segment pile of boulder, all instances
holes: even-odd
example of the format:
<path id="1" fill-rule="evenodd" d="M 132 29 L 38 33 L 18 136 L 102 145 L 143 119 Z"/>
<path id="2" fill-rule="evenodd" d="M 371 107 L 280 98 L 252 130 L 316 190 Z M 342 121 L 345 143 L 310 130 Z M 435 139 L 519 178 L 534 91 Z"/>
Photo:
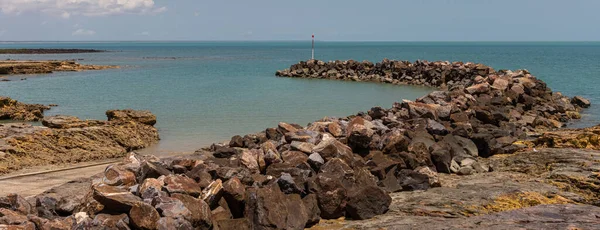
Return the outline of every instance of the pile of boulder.
<path id="1" fill-rule="evenodd" d="M 566 122 L 580 117 L 579 111 L 591 104 L 582 97 L 569 98 L 547 88 L 545 83 L 524 70 L 496 72 L 483 65 L 418 62 L 414 63 L 385 61 L 377 64 L 338 61 L 327 63 L 311 61 L 292 66 L 291 71 L 277 72 L 281 76 L 333 76 L 332 68 L 338 69 L 334 76 L 340 79 L 353 78 L 349 73 L 365 76 L 378 74 L 406 84 L 410 76 L 412 84 L 439 86 L 444 90 L 433 92 L 414 101 L 404 100 L 387 109 L 376 107 L 368 111 L 342 118 L 324 118 L 304 126 L 280 122 L 277 126 L 255 134 L 232 137 L 229 143 L 216 144 L 198 151 L 195 155 L 172 159 L 159 159 L 130 154 L 122 164 L 109 166 L 101 177 L 92 183 L 88 194 L 81 202 L 59 210 L 45 212 L 44 201 L 36 202 L 37 214 L 50 213 L 43 222 L 19 210 L 18 205 L 0 210 L 20 218 L 0 219 L 0 224 L 37 225 L 59 221 L 71 227 L 92 228 L 103 225 L 110 228 L 169 229 L 300 229 L 311 226 L 323 219 L 333 219 L 344 217 L 356 220 L 368 219 L 387 212 L 391 201 L 390 192 L 422 190 L 441 186 L 437 173 L 467 175 L 494 171 L 493 167 L 479 160 L 497 154 L 509 154 L 528 147 L 520 141 L 536 137 L 538 132 L 562 128 Z"/>
<path id="2" fill-rule="evenodd" d="M 32 121 L 37 121 L 41 120 L 44 116 L 43 114 L 45 110 L 49 110 L 51 107 L 39 104 L 28 104 L 22 103 L 8 97 L 4 97 L 0 96 L 0 120 L 9 120 Z"/>

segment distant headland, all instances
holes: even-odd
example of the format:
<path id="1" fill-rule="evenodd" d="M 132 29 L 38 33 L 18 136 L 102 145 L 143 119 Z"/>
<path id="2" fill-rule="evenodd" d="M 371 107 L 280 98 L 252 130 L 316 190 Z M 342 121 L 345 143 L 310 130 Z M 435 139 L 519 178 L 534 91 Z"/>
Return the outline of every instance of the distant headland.
<path id="1" fill-rule="evenodd" d="M 92 53 L 107 52 L 106 50 L 84 49 L 0 49 L 0 54 L 62 54 L 83 53 Z"/>

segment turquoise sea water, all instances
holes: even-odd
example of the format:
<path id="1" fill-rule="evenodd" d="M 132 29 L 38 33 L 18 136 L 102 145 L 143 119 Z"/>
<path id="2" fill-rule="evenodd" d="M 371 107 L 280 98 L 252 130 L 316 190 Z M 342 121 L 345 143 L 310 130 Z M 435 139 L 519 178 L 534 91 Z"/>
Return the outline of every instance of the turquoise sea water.
<path id="1" fill-rule="evenodd" d="M 89 119 L 105 119 L 104 112 L 109 109 L 128 108 L 150 110 L 158 116 L 158 126 L 162 142 L 151 150 L 161 153 L 191 151 L 215 142 L 227 140 L 233 135 L 257 132 L 276 125 L 280 120 L 304 125 L 325 116 L 344 116 L 367 110 L 374 106 L 390 107 L 394 101 L 417 98 L 433 90 L 428 88 L 379 84 L 317 80 L 278 78 L 274 76 L 276 70 L 286 68 L 299 61 L 310 58 L 310 42 L 97 42 L 93 43 L 0 43 L 0 48 L 87 48 L 108 50 L 113 52 L 86 54 L 41 55 L 0 55 L 0 59 L 82 59 L 80 63 L 120 65 L 121 69 L 114 70 L 61 73 L 28 77 L 25 81 L 0 82 L 0 94 L 28 103 L 59 104 L 46 114 L 67 114 Z M 546 82 L 552 89 L 570 96 L 581 95 L 600 103 L 600 93 L 597 89 L 600 82 L 600 42 L 564 43 L 558 42 L 516 43 L 486 42 L 411 43 L 407 42 L 317 42 L 316 58 L 322 60 L 348 59 L 378 61 L 384 58 L 404 60 L 443 60 L 480 62 L 498 69 L 527 69 Z M 600 123 L 600 105 L 585 111 L 583 120 L 571 126 L 587 126 Z"/>

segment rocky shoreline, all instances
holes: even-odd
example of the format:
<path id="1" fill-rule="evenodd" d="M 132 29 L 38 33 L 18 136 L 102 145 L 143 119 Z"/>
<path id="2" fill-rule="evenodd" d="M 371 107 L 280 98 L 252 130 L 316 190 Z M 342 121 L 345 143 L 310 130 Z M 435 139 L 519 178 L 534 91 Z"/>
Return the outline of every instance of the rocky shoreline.
<path id="1" fill-rule="evenodd" d="M 3 54 L 63 54 L 84 53 L 91 53 L 108 52 L 104 50 L 86 49 L 0 49 L 0 55 Z"/>
<path id="2" fill-rule="evenodd" d="M 95 70 L 114 69 L 119 68 L 119 66 L 107 65 L 86 65 L 78 63 L 74 61 L 27 61 L 7 60 L 5 61 L 0 61 L 0 75 L 36 74 L 47 74 L 52 73 L 58 71 L 80 71 Z"/>
<path id="3" fill-rule="evenodd" d="M 596 213 L 599 203 L 598 152 L 577 150 L 544 148 L 549 147 L 579 147 L 598 149 L 597 127 L 574 130 L 561 130 L 565 123 L 580 118 L 579 112 L 591 104 L 582 97 L 569 98 L 551 90 L 526 70 L 498 71 L 480 64 L 418 61 L 414 63 L 385 60 L 377 64 L 349 61 L 322 62 L 313 60 L 294 65 L 288 70 L 278 71 L 277 76 L 383 82 L 437 87 L 441 89 L 412 101 L 404 100 L 387 109 L 378 107 L 343 118 L 325 118 L 303 126 L 281 122 L 278 126 L 259 133 L 232 137 L 229 143 L 215 144 L 190 156 L 167 159 L 129 154 L 123 163 L 109 166 L 99 178 L 84 183 L 76 196 L 61 196 L 60 189 L 38 196 L 33 204 L 14 194 L 0 201 L 0 224 L 37 227 L 92 229 L 107 228 L 130 229 L 298 229 L 313 227 L 317 229 L 397 227 L 416 228 L 427 226 L 434 228 L 501 228 L 505 227 L 550 228 L 563 226 L 587 228 L 600 224 Z M 446 218 L 455 218 L 445 226 Z"/>
<path id="4" fill-rule="evenodd" d="M 51 107 L 39 104 L 27 104 L 19 102 L 8 97 L 4 97 L 0 96 L 0 120 L 7 120 L 30 121 L 37 121 L 41 120 L 44 116 L 44 111 L 49 110 Z"/>
<path id="5" fill-rule="evenodd" d="M 157 142 L 159 138 L 157 129 L 153 127 L 156 122 L 156 117 L 148 111 L 120 110 L 111 110 L 106 112 L 108 121 L 92 120 L 81 120 L 76 117 L 60 115 L 47 117 L 41 119 L 43 126 L 34 126 L 30 124 L 16 123 L 0 124 L 0 175 L 33 166 L 57 165 L 123 157 L 128 152 L 146 147 Z"/>

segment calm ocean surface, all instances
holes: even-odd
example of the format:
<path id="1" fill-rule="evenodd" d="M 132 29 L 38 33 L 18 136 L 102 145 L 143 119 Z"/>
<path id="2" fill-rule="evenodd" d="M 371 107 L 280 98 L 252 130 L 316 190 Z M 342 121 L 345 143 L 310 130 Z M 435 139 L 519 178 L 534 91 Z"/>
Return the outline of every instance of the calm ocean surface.
<path id="1" fill-rule="evenodd" d="M 191 151 L 215 142 L 227 141 L 232 135 L 252 133 L 276 126 L 279 121 L 298 123 L 303 125 L 326 116 L 345 116 L 377 106 L 390 107 L 394 101 L 417 98 L 433 90 L 428 88 L 367 83 L 279 78 L 274 76 L 275 71 L 310 58 L 310 41 L 304 42 L 115 42 L 93 43 L 0 43 L 0 48 L 87 48 L 109 50 L 115 52 L 87 54 L 41 55 L 0 55 L 0 59 L 82 59 L 80 63 L 120 65 L 121 69 L 114 70 L 64 73 L 28 77 L 25 81 L 0 82 L 0 94 L 28 103 L 59 104 L 46 114 L 66 114 L 88 119 L 105 119 L 105 110 L 127 108 L 151 110 L 157 117 L 162 142 L 150 150 L 161 153 Z M 579 95 L 589 98 L 594 103 L 600 103 L 600 42 L 569 43 L 543 42 L 529 43 L 474 42 L 446 43 L 374 42 L 317 42 L 316 58 L 322 60 L 348 59 L 378 61 L 384 58 L 403 60 L 441 60 L 478 62 L 500 69 L 527 69 L 534 75 L 547 82 L 552 89 L 570 96 Z M 595 105 L 584 112 L 583 120 L 571 124 L 571 128 L 600 124 L 600 106 Z"/>

